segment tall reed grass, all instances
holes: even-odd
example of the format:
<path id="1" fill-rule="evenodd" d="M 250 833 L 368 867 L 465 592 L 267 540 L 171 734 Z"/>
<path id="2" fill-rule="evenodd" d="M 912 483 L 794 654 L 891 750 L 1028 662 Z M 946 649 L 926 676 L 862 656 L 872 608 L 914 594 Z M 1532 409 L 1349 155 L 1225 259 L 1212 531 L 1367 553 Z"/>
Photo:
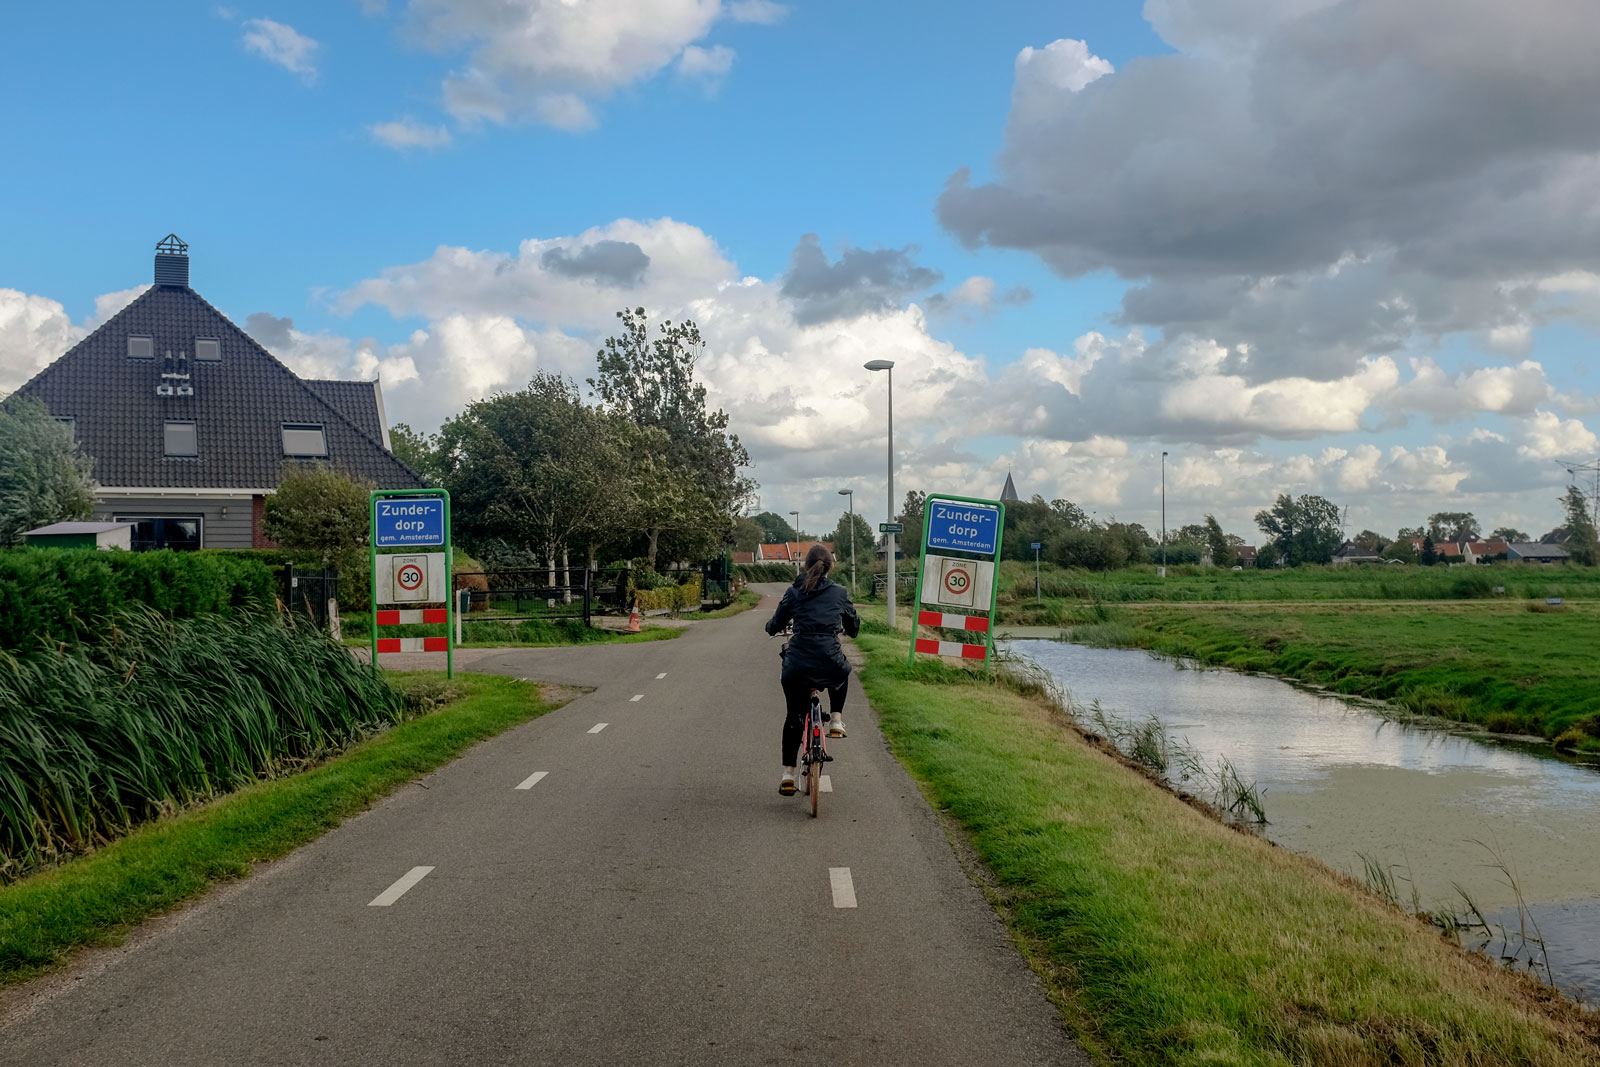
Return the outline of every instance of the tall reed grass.
<path id="1" fill-rule="evenodd" d="M 120 614 L 104 643 L 25 653 L 0 652 L 0 883 L 45 863 L 82 853 L 151 817 L 308 764 L 404 716 L 406 702 L 394 688 L 319 631 L 286 615 L 235 614 L 172 621 L 141 609 Z"/>

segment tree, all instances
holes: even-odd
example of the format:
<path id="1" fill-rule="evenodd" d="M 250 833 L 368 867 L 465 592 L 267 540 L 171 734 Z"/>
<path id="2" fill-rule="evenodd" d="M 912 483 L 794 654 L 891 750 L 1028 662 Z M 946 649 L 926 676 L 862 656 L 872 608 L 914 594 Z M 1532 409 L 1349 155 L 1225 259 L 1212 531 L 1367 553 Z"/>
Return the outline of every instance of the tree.
<path id="1" fill-rule="evenodd" d="M 1567 514 L 1565 547 L 1572 561 L 1587 566 L 1593 566 L 1600 562 L 1600 542 L 1584 493 L 1576 486 L 1570 486 L 1562 499 Z"/>
<path id="2" fill-rule="evenodd" d="M 1436 549 L 1436 545 L 1431 535 L 1425 535 L 1417 561 L 1424 566 L 1434 566 L 1439 560 L 1439 555 Z"/>
<path id="3" fill-rule="evenodd" d="M 1213 564 L 1217 566 L 1233 566 L 1234 553 L 1226 535 L 1213 514 L 1206 514 L 1205 519 L 1205 543 L 1210 553 Z"/>
<path id="4" fill-rule="evenodd" d="M 92 475 L 93 461 L 78 446 L 68 425 L 55 421 L 42 401 L 14 396 L 0 404 L 0 546 L 20 545 L 22 532 L 56 522 L 87 519 L 92 516 L 97 487 Z"/>
<path id="5" fill-rule="evenodd" d="M 1187 543 L 1202 546 L 1207 545 L 1208 530 L 1204 523 L 1191 523 L 1180 527 L 1175 531 L 1169 532 L 1169 543 Z"/>
<path id="6" fill-rule="evenodd" d="M 1279 554 L 1273 542 L 1268 541 L 1259 548 L 1256 558 L 1255 567 L 1263 570 L 1272 569 L 1279 564 Z"/>
<path id="7" fill-rule="evenodd" d="M 601 545 L 618 540 L 635 526 L 640 479 L 653 473 L 641 469 L 648 450 L 640 445 L 640 433 L 626 420 L 584 405 L 573 382 L 556 375 L 540 372 L 523 391 L 496 394 L 474 403 L 442 427 L 434 453 L 440 457 L 444 486 L 451 492 L 455 527 L 475 556 L 497 545 L 531 553 L 553 572 L 558 563 L 565 566 L 570 547 L 582 547 L 593 563 Z"/>
<path id="8" fill-rule="evenodd" d="M 768 511 L 756 515 L 752 521 L 764 531 L 763 543 L 786 543 L 798 540 L 797 533 L 787 520 L 773 512 Z"/>
<path id="9" fill-rule="evenodd" d="M 1273 543 L 1279 556 L 1291 567 L 1309 563 L 1325 564 L 1331 561 L 1333 553 L 1342 542 L 1339 508 L 1320 496 L 1305 494 L 1297 500 L 1286 494 L 1280 494 L 1273 508 L 1256 513 L 1255 522 Z"/>
<path id="10" fill-rule="evenodd" d="M 1397 540 L 1405 541 L 1424 537 L 1425 531 L 1422 527 L 1401 527 L 1397 532 Z"/>
<path id="11" fill-rule="evenodd" d="M 1479 525 L 1472 513 L 1442 512 L 1428 516 L 1427 535 L 1433 538 L 1436 543 L 1444 542 L 1455 543 L 1479 539 Z"/>
<path id="12" fill-rule="evenodd" d="M 287 466 L 276 490 L 265 498 L 262 528 L 265 535 L 287 551 L 311 558 L 319 566 L 353 574 L 360 566 L 362 550 L 368 540 L 372 484 L 356 480 L 326 464 L 305 465 L 295 464 Z"/>
<path id="13" fill-rule="evenodd" d="M 914 555 L 921 543 L 923 531 L 923 513 L 927 494 L 917 491 L 908 491 L 898 520 L 903 524 L 903 530 L 896 538 L 897 550 Z"/>
<path id="14" fill-rule="evenodd" d="M 607 410 L 621 414 L 639 427 L 662 430 L 665 449 L 655 460 L 656 471 L 665 478 L 669 469 L 684 473 L 708 500 L 710 508 L 689 507 L 686 512 L 706 518 L 718 514 L 726 517 L 718 537 L 727 538 L 734 519 L 756 484 L 741 472 L 750 465 L 750 457 L 736 435 L 727 433 L 728 417 L 724 411 L 707 411 L 706 387 L 695 379 L 695 367 L 706 346 L 695 323 L 663 321 L 653 340 L 644 308 L 619 310 L 622 334 L 607 338 L 597 356 L 598 376 L 587 381 Z M 669 534 L 673 541 L 669 551 L 674 558 L 686 558 L 707 532 L 692 523 L 676 529 L 652 528 L 649 534 L 652 560 L 661 534 Z"/>
<path id="15" fill-rule="evenodd" d="M 752 519 L 742 516 L 735 519 L 732 540 L 733 546 L 736 551 L 753 553 L 759 545 L 765 541 L 765 532 L 761 526 Z"/>
<path id="16" fill-rule="evenodd" d="M 1418 554 L 1411 540 L 1406 539 L 1395 541 L 1383 548 L 1380 554 L 1385 560 L 1396 560 L 1402 563 L 1413 564 L 1418 563 Z"/>
<path id="17" fill-rule="evenodd" d="M 1089 517 L 1082 508 L 1069 500 L 1060 498 L 1050 501 L 1049 505 L 1051 509 L 1068 528 L 1087 528 L 1090 524 Z"/>
<path id="18" fill-rule="evenodd" d="M 1364 528 L 1353 540 L 1354 544 L 1373 554 L 1380 554 L 1389 542 L 1382 535 Z"/>
<path id="19" fill-rule="evenodd" d="M 860 514 L 847 511 L 842 513 L 836 526 L 827 539 L 832 541 L 838 568 L 848 568 L 852 543 L 852 530 L 854 539 L 853 544 L 858 560 L 865 561 L 871 558 L 875 537 L 871 527 Z M 849 573 L 846 569 L 836 573 Z"/>
<path id="20" fill-rule="evenodd" d="M 419 474 L 428 485 L 436 486 L 442 483 L 440 458 L 438 454 L 439 434 L 427 435 L 414 431 L 407 423 L 396 423 L 389 431 L 393 455 Z"/>

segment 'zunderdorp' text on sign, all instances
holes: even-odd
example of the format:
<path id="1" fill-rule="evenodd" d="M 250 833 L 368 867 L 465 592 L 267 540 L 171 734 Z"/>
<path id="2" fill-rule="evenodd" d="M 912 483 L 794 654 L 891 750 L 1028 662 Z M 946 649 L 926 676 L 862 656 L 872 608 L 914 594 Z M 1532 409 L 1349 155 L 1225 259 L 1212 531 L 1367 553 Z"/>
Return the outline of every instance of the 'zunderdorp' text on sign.
<path id="1" fill-rule="evenodd" d="M 381 547 L 441 546 L 445 544 L 444 518 L 446 504 L 441 497 L 395 497 L 377 499 L 376 504 L 375 527 L 375 546 Z"/>
<path id="2" fill-rule="evenodd" d="M 957 550 L 988 554 L 996 553 L 999 525 L 999 510 L 994 507 L 933 499 L 928 502 L 925 518 L 925 546 L 928 551 Z"/>

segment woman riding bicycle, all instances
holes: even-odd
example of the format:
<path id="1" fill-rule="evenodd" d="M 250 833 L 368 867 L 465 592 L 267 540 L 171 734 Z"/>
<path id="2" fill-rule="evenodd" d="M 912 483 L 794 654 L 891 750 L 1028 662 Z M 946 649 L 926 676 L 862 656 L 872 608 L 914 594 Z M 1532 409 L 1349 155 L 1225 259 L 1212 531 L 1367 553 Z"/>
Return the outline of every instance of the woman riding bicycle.
<path id="1" fill-rule="evenodd" d="M 828 737 L 846 737 L 842 713 L 851 666 L 845 658 L 838 637 L 841 629 L 852 638 L 859 634 L 860 622 L 847 590 L 826 576 L 833 564 L 833 555 L 819 542 L 807 552 L 803 571 L 785 593 L 776 611 L 765 627 L 770 637 L 792 622 L 793 635 L 784 652 L 781 679 L 787 711 L 782 733 L 782 777 L 779 790 L 785 797 L 796 793 L 795 768 L 812 689 L 828 689 L 831 712 Z"/>

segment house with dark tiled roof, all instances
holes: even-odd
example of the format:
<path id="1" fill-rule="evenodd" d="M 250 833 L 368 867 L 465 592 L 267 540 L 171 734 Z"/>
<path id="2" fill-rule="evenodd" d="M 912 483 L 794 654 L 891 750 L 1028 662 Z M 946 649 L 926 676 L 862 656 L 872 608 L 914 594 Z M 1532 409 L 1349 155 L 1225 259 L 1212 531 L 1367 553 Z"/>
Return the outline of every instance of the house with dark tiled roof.
<path id="1" fill-rule="evenodd" d="M 1567 563 L 1570 558 L 1568 551 L 1560 545 L 1539 543 L 1519 543 L 1508 543 L 1507 558 L 1513 562 L 1541 565 L 1558 565 Z"/>
<path id="2" fill-rule="evenodd" d="M 299 377 L 189 287 L 189 249 L 173 235 L 156 247 L 154 285 L 20 388 L 17 393 L 41 400 L 56 419 L 70 425 L 80 445 L 94 460 L 94 475 L 100 486 L 95 519 L 134 523 L 133 548 L 267 548 L 261 527 L 265 497 L 275 490 L 288 464 L 321 462 L 385 489 L 422 487 L 422 479 L 392 454 L 379 382 L 306 380 Z"/>

